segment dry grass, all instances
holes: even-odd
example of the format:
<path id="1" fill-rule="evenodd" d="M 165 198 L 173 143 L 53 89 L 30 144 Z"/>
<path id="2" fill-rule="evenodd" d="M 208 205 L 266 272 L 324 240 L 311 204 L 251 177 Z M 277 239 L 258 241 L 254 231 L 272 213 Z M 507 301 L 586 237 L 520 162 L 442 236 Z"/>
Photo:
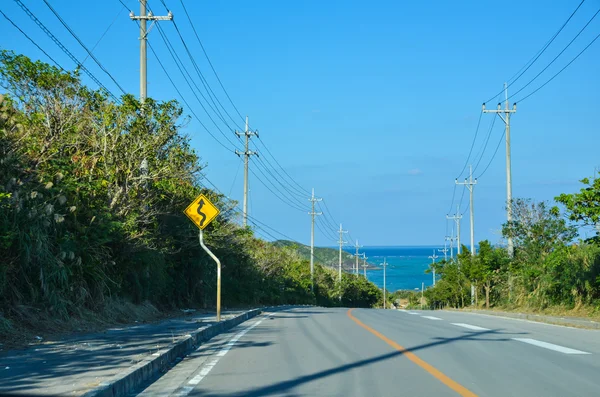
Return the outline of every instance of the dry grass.
<path id="1" fill-rule="evenodd" d="M 495 311 L 516 312 L 530 314 L 536 314 L 560 317 L 573 317 L 586 319 L 594 321 L 600 321 L 600 307 L 594 306 L 581 305 L 576 307 L 552 306 L 544 309 L 540 309 L 523 306 L 524 307 L 501 307 L 491 308 L 490 310 Z"/>

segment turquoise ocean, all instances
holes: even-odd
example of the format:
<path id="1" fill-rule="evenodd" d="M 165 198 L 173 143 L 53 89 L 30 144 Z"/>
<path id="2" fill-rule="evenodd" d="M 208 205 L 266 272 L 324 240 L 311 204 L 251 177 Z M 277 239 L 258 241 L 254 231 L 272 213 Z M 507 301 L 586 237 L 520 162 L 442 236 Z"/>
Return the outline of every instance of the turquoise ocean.
<path id="1" fill-rule="evenodd" d="M 439 261 L 444 258 L 444 253 L 437 251 L 441 246 L 392 246 L 388 247 L 380 246 L 366 246 L 359 250 L 367 255 L 367 263 L 380 267 L 385 258 L 388 264 L 386 274 L 386 282 L 388 291 L 395 291 L 400 289 L 407 290 L 421 289 L 421 284 L 424 283 L 425 287 L 432 285 L 433 281 L 433 274 L 425 274 L 425 270 L 429 268 L 432 260 L 428 258 L 435 252 L 438 257 L 435 261 Z M 367 278 L 381 288 L 383 287 L 383 269 L 379 269 L 367 270 Z M 363 269 L 360 265 L 359 272 L 363 275 Z M 355 250 L 348 250 L 348 252 L 353 254 Z M 358 262 L 362 265 L 362 261 Z"/>

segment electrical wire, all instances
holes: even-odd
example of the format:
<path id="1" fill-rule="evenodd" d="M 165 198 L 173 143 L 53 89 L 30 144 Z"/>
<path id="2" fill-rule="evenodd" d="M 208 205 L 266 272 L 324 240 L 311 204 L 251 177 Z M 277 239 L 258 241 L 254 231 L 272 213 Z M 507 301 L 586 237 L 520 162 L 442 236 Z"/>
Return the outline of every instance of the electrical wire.
<path id="1" fill-rule="evenodd" d="M 119 11 L 115 17 L 92 48 L 91 50 L 92 54 L 96 48 L 117 20 L 124 9 L 128 9 L 127 8 L 123 3 L 123 7 L 119 9 Z M 89 57 L 89 56 L 90 55 L 86 56 L 82 62 L 83 65 Z"/>
<path id="2" fill-rule="evenodd" d="M 476 129 L 469 152 L 467 159 L 461 171 L 455 179 L 459 179 L 461 177 L 467 166 L 471 157 L 472 151 L 476 141 L 481 122 L 482 116 L 483 116 L 483 112 L 481 112 L 479 116 L 479 117 Z"/>
<path id="3" fill-rule="evenodd" d="M 260 137 L 258 137 L 258 141 L 263 147 L 274 161 L 290 180 L 291 181 L 300 189 L 300 191 L 306 194 L 310 194 L 309 190 L 300 185 L 285 169 L 277 160 Z"/>
<path id="4" fill-rule="evenodd" d="M 234 150 L 233 150 L 218 139 L 206 126 L 201 120 L 190 105 L 182 94 L 177 86 L 172 79 L 169 72 L 167 71 L 160 58 L 159 58 L 149 40 L 148 42 L 148 46 L 158 62 L 161 68 L 164 72 L 168 79 L 171 83 L 181 99 L 195 118 L 208 134 L 220 145 L 225 149 L 230 152 L 234 153 Z"/>
<path id="5" fill-rule="evenodd" d="M 478 179 L 483 175 L 484 175 L 493 161 L 497 153 L 505 135 L 505 132 L 503 132 L 498 143 L 493 155 L 483 171 L 481 172 L 477 178 Z"/>
<path id="6" fill-rule="evenodd" d="M 600 8 L 577 34 L 565 47 L 560 53 L 553 58 L 551 62 L 526 84 L 518 90 L 510 95 L 509 99 L 515 96 L 521 92 L 532 83 L 552 65 L 570 46 L 583 32 L 587 27 L 596 17 L 600 12 Z M 583 50 L 585 51 L 596 39 L 595 39 Z M 573 59 L 567 66 L 571 64 L 574 60 Z M 564 68 L 560 71 L 564 70 Z M 579 56 L 578 55 L 575 59 Z"/>
<path id="7" fill-rule="evenodd" d="M 100 68 L 115 84 L 124 95 L 126 92 L 120 84 L 116 80 L 112 74 L 107 70 L 93 54 L 63 19 L 57 11 L 51 6 L 47 0 L 43 0 L 46 5 L 52 12 L 61 23 L 84 49 L 88 53 L 88 57 L 91 57 Z M 81 67 L 83 65 L 83 61 L 77 66 Z"/>
<path id="8" fill-rule="evenodd" d="M 198 102 L 201 106 L 204 111 L 215 126 L 219 132 L 225 139 L 225 140 L 235 148 L 240 149 L 219 127 L 210 114 L 194 90 L 191 83 L 186 76 L 186 74 L 189 76 L 197 90 L 202 94 L 190 75 L 172 46 L 170 42 L 159 25 L 157 25 L 157 29 L 159 33 L 178 69 Z M 165 73 L 169 74 L 168 73 L 165 69 Z"/>
<path id="9" fill-rule="evenodd" d="M 52 57 L 35 41 L 29 36 L 18 26 L 1 10 L 0 11 L 0 12 L 8 22 L 9 22 L 18 30 L 33 44 L 48 58 L 60 69 L 63 71 L 66 70 Z"/>
<path id="10" fill-rule="evenodd" d="M 449 214 L 453 207 L 455 198 L 456 190 L 457 187 L 456 182 L 453 187 L 453 191 L 451 203 L 449 209 L 446 213 Z"/>
<path id="11" fill-rule="evenodd" d="M 236 173 L 230 189 L 228 197 L 230 197 L 233 190 L 233 188 L 237 179 L 238 174 L 241 167 L 242 162 L 241 159 L 240 160 L 238 163 L 238 165 Z"/>
<path id="12" fill-rule="evenodd" d="M 319 209 L 323 214 L 324 223 L 326 223 L 328 227 L 332 230 L 337 230 L 340 224 L 336 224 L 334 220 L 332 219 L 330 214 L 327 213 L 323 208 L 320 203 L 321 202 L 317 202 L 318 207 Z"/>
<path id="13" fill-rule="evenodd" d="M 61 41 L 57 39 L 41 21 L 25 6 L 21 0 L 14 0 L 21 8 L 36 24 L 69 58 L 82 70 L 91 78 L 99 87 L 107 92 L 116 103 L 121 103 L 119 99 L 103 84 L 84 66 L 79 61 L 66 47 Z"/>
<path id="14" fill-rule="evenodd" d="M 322 201 L 321 201 L 327 210 L 327 211 L 336 225 L 338 225 L 341 223 L 337 221 L 333 215 L 332 211 L 329 208 L 325 199 L 323 197 Z"/>
<path id="15" fill-rule="evenodd" d="M 200 70 L 189 49 L 179 29 L 175 20 L 173 21 L 174 26 L 185 48 L 187 53 L 199 76 L 215 108 L 211 107 L 212 111 L 218 110 L 218 106 L 214 103 L 213 96 L 224 111 L 233 123 L 236 124 L 232 117 L 222 104 L 208 83 L 205 77 Z M 181 2 L 182 6 L 190 24 L 208 62 L 214 74 L 230 102 L 242 120 L 244 120 L 222 83 L 202 43 L 182 0 Z M 259 141 L 266 151 L 293 183 L 288 185 L 298 193 L 302 195 L 306 195 L 306 189 L 303 188 L 289 175 L 272 154 L 264 142 L 259 137 Z M 276 173 L 287 183 L 286 179 L 271 163 L 266 156 L 265 160 Z M 164 7 L 168 10 L 168 8 L 164 0 L 160 0 Z M 231 130 L 231 128 L 221 115 L 221 119 Z M 298 190 L 293 184 L 301 188 Z"/>
<path id="16" fill-rule="evenodd" d="M 250 168 L 249 169 L 249 170 L 264 187 L 268 189 L 271 193 L 281 201 L 292 208 L 302 212 L 305 212 L 306 210 L 295 205 L 289 201 L 283 198 L 272 190 L 261 178 L 259 178 L 257 174 Z M 275 189 L 276 190 L 278 189 L 277 188 L 269 179 L 265 177 L 271 184 Z"/>
<path id="17" fill-rule="evenodd" d="M 218 110 L 218 108 L 211 96 L 210 93 L 212 90 L 206 81 L 206 80 L 199 68 L 190 51 L 175 21 L 173 21 L 174 26 L 181 41 L 200 79 L 212 102 L 213 102 L 214 108 L 212 107 L 204 95 L 202 94 L 197 85 L 195 85 L 201 94 L 204 99 L 214 112 L 218 115 L 228 128 L 232 129 L 231 128 Z M 290 190 L 280 179 L 276 177 L 262 161 L 259 157 L 259 162 L 257 162 L 257 166 L 259 164 L 264 167 L 264 170 L 268 173 L 276 180 L 289 195 L 291 198 L 301 205 L 302 205 L 302 202 L 296 198 L 294 193 L 290 192 Z M 161 34 L 167 45 L 173 47 L 163 33 Z M 168 9 L 164 1 L 162 1 L 163 5 Z M 182 64 L 181 58 L 177 57 L 181 64 Z M 188 72 L 188 77 L 193 81 L 191 77 Z M 278 190 L 284 197 L 286 195 Z M 209 114 L 209 118 L 214 122 Z M 203 107 L 207 113 L 206 108 Z M 260 172 L 264 175 L 262 171 Z"/>
<path id="18" fill-rule="evenodd" d="M 315 223 L 316 226 L 327 239 L 333 241 L 337 241 L 337 237 L 330 231 L 332 230 L 327 229 L 318 218 L 315 219 L 317 219 Z"/>
<path id="19" fill-rule="evenodd" d="M 496 120 L 499 115 L 497 117 L 493 117 L 490 126 L 484 145 L 482 148 L 481 153 L 477 162 L 474 168 L 472 169 L 474 173 L 477 169 L 484 155 L 492 133 L 494 125 Z"/>
<path id="20" fill-rule="evenodd" d="M 221 113 L 212 95 L 211 94 L 212 90 L 208 84 L 205 78 L 197 64 L 188 47 L 186 42 L 183 37 L 175 20 L 173 18 L 173 25 L 175 29 L 196 72 L 199 77 L 202 84 L 207 93 L 213 106 L 211 106 L 207 99 L 203 96 L 209 106 L 226 126 L 230 130 L 235 130 L 230 126 Z"/>
<path id="21" fill-rule="evenodd" d="M 304 206 L 305 202 L 304 200 L 297 197 L 297 193 L 292 191 L 276 176 L 271 171 L 265 164 L 260 157 L 257 156 L 257 161 L 255 163 L 258 167 L 262 167 L 264 171 L 266 171 L 283 189 L 291 199 L 301 206 Z"/>
<path id="22" fill-rule="evenodd" d="M 232 100 L 229 94 L 225 88 L 210 59 L 202 43 L 189 14 L 186 7 L 182 0 L 180 0 L 181 5 L 188 20 L 191 26 L 195 36 L 213 72 L 223 91 L 228 99 L 230 103 L 237 113 L 244 122 L 244 118 L 241 114 Z M 231 116 L 226 110 L 219 100 L 217 98 L 217 101 L 231 120 L 235 125 L 235 122 Z"/>
<path id="23" fill-rule="evenodd" d="M 260 143 L 262 146 L 283 172 L 283 174 L 273 165 L 267 156 L 263 156 L 264 159 L 274 172 L 282 178 L 289 186 L 292 189 L 298 194 L 303 197 L 310 195 L 310 192 L 299 185 L 285 170 L 277 161 L 261 139 L 257 136 L 258 140 L 254 141 L 255 149 L 262 152 L 256 144 L 256 142 Z M 293 184 L 286 179 L 286 175 L 289 180 L 293 182 Z"/>
<path id="24" fill-rule="evenodd" d="M 462 193 L 461 198 L 458 205 L 458 211 L 460 211 L 464 197 L 465 192 L 466 188 L 467 190 L 466 185 L 463 185 L 463 189 Z M 461 215 L 465 213 L 463 212 L 461 212 Z"/>
<path id="25" fill-rule="evenodd" d="M 566 26 L 586 0 L 582 0 L 577 7 L 563 24 L 560 28 L 533 58 L 529 61 L 514 75 L 509 79 L 509 83 L 506 88 L 515 83 L 539 58 L 552 43 L 561 32 Z M 504 89 L 497 94 L 493 96 L 485 102 L 489 102 L 491 100 L 504 92 Z M 514 77 L 518 74 L 518 75 L 515 79 Z"/>
<path id="26" fill-rule="evenodd" d="M 522 102 L 528 98 L 536 93 L 548 84 L 568 67 L 577 59 L 599 38 L 600 38 L 600 34 L 598 34 L 590 43 L 567 64 L 548 80 L 535 90 L 519 100 L 519 102 Z"/>

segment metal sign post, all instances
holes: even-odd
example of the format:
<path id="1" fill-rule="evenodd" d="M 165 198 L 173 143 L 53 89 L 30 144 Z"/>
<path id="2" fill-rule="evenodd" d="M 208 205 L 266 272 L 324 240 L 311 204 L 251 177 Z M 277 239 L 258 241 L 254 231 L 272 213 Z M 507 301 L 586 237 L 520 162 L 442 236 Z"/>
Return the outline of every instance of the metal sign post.
<path id="1" fill-rule="evenodd" d="M 221 316 L 221 265 L 220 261 L 204 243 L 203 240 L 203 231 L 204 230 L 200 229 L 199 234 L 199 241 L 201 246 L 217 264 L 217 297 L 216 302 L 217 318 L 217 322 L 220 322 Z"/>

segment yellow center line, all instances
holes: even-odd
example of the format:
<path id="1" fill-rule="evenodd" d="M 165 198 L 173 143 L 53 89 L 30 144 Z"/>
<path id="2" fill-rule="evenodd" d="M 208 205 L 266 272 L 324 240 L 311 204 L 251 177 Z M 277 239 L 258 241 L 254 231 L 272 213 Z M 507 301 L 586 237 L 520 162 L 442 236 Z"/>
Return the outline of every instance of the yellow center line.
<path id="1" fill-rule="evenodd" d="M 357 324 L 376 336 L 401 353 L 411 361 L 426 371 L 445 385 L 463 397 L 477 397 L 477 395 L 444 374 L 436 368 L 423 360 L 416 355 L 394 341 L 372 328 L 362 322 L 352 315 L 353 309 L 349 309 L 347 315 Z"/>

